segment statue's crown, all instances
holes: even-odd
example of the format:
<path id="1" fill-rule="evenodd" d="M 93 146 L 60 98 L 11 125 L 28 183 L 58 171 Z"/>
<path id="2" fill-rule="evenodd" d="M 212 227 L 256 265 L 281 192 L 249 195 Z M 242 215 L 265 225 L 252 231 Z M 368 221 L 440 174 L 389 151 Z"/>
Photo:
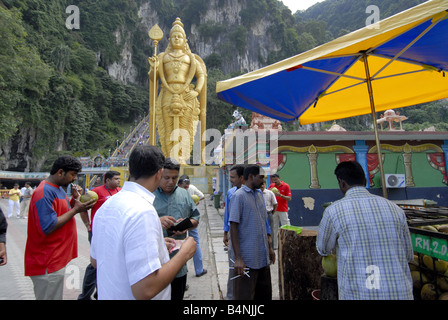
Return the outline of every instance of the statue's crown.
<path id="1" fill-rule="evenodd" d="M 179 17 L 173 22 L 172 26 L 172 30 L 171 28 L 170 34 L 174 32 L 175 31 L 181 32 L 184 36 L 186 36 L 184 28 L 184 24 L 182 23 L 180 18 Z"/>
<path id="2" fill-rule="evenodd" d="M 173 28 L 177 25 L 181 27 L 182 29 L 184 26 L 184 24 L 182 23 L 180 18 L 178 16 L 175 21 L 174 21 L 172 25 L 173 27 Z"/>

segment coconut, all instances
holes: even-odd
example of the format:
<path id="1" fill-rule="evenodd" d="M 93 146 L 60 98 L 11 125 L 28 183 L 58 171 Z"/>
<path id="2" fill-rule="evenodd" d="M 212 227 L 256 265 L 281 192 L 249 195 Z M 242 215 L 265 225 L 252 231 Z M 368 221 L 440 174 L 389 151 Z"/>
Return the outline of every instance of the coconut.
<path id="1" fill-rule="evenodd" d="M 84 203 L 89 201 L 93 199 L 95 200 L 95 203 L 98 199 L 98 194 L 96 192 L 92 191 L 88 191 L 80 197 L 80 202 Z"/>
<path id="2" fill-rule="evenodd" d="M 435 264 L 436 271 L 443 274 L 444 273 L 448 271 L 448 262 L 441 260 L 439 260 L 426 255 L 424 255 L 423 258 L 423 262 L 426 267 L 434 271 L 434 266 Z"/>
<path id="3" fill-rule="evenodd" d="M 337 276 L 337 260 L 336 255 L 332 254 L 331 255 L 322 257 L 322 266 L 326 275 L 329 277 L 336 278 Z"/>
<path id="4" fill-rule="evenodd" d="M 200 199 L 198 195 L 194 194 L 195 195 L 191 195 L 191 196 L 193 200 L 196 204 L 200 201 Z"/>
<path id="5" fill-rule="evenodd" d="M 439 232 L 448 233 L 448 224 L 443 225 L 439 226 L 438 230 Z"/>
<path id="6" fill-rule="evenodd" d="M 421 291 L 421 296 L 422 300 L 436 300 L 438 295 L 436 289 L 436 288 L 433 283 L 428 283 L 424 285 Z"/>
<path id="7" fill-rule="evenodd" d="M 446 293 L 442 293 L 439 297 L 438 300 L 448 300 L 448 292 L 444 292 Z"/>
<path id="8" fill-rule="evenodd" d="M 422 273 L 421 276 L 419 271 L 411 271 L 411 274 L 413 282 L 413 287 L 417 289 L 421 289 L 423 285 L 429 281 L 426 275 Z"/>
<path id="9" fill-rule="evenodd" d="M 448 291 L 448 281 L 445 277 L 441 276 L 438 276 L 437 279 L 437 284 L 439 288 L 443 291 Z"/>

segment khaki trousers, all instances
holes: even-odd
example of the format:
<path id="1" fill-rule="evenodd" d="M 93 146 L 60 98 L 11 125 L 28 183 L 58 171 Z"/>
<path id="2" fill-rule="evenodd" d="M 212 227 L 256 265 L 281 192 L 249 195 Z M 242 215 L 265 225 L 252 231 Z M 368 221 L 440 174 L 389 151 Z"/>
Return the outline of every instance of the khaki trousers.
<path id="1" fill-rule="evenodd" d="M 33 283 L 36 300 L 63 300 L 63 291 L 65 272 L 65 267 L 55 272 L 49 274 L 47 273 L 43 275 L 35 276 L 30 277 Z"/>
<path id="2" fill-rule="evenodd" d="M 20 204 L 20 218 L 23 218 L 28 216 L 28 214 L 30 202 L 31 199 L 29 198 L 25 199 L 24 198 Z"/>
<path id="3" fill-rule="evenodd" d="M 278 238 L 279 226 L 287 225 L 291 224 L 288 216 L 288 212 L 276 211 L 275 211 L 272 216 L 271 231 L 271 237 L 274 251 L 278 249 Z"/>

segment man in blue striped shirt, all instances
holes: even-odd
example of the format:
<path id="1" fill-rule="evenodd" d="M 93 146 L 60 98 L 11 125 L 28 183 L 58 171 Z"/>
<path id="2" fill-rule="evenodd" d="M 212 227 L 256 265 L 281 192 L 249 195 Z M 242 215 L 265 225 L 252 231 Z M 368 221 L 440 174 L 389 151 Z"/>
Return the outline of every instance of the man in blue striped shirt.
<path id="1" fill-rule="evenodd" d="M 316 243 L 318 252 L 324 257 L 336 252 L 337 260 L 337 270 L 338 292 L 340 300 L 413 300 L 412 285 L 412 280 L 408 263 L 413 260 L 413 252 L 410 234 L 403 210 L 389 200 L 372 194 L 365 188 L 366 178 L 362 167 L 356 162 L 342 162 L 337 167 L 335 171 L 340 190 L 345 194 L 343 199 L 335 202 L 326 209 L 320 224 Z"/>
<path id="2" fill-rule="evenodd" d="M 234 194 L 231 199 L 230 214 L 230 245 L 234 253 L 235 258 L 234 269 L 235 274 L 234 285 L 234 300 L 272 300 L 272 289 L 269 262 L 275 263 L 275 254 L 271 244 L 270 234 L 271 234 L 264 198 L 262 193 L 259 189 L 264 181 L 264 176 L 260 171 L 259 165 L 247 165 L 244 170 L 244 177 L 245 183 Z"/>
<path id="3" fill-rule="evenodd" d="M 231 247 L 229 247 L 229 238 L 230 224 L 229 220 L 230 206 L 230 201 L 234 193 L 240 188 L 244 182 L 244 171 L 245 165 L 241 164 L 237 164 L 232 166 L 229 172 L 229 179 L 233 186 L 227 193 L 225 201 L 224 222 L 224 234 L 223 241 L 224 245 L 228 248 L 229 270 L 228 276 L 227 289 L 226 300 L 233 300 L 233 282 L 231 279 L 235 276 L 233 271 L 234 255 Z"/>

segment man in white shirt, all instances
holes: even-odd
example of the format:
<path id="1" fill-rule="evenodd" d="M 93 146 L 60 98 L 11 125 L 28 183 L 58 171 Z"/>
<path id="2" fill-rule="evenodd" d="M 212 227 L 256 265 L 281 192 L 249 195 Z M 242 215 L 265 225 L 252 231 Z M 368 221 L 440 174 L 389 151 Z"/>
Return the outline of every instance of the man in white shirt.
<path id="1" fill-rule="evenodd" d="M 188 175 L 182 175 L 179 179 L 178 183 L 179 187 L 181 187 L 187 190 L 191 196 L 196 195 L 199 197 L 199 200 L 203 200 L 205 197 L 204 195 L 197 187 L 190 183 L 190 179 Z M 196 203 L 196 204 L 197 205 L 199 202 Z"/>
<path id="2" fill-rule="evenodd" d="M 31 183 L 30 182 L 26 182 L 24 187 L 21 190 L 22 197 L 23 197 L 21 202 L 20 203 L 20 218 L 27 218 L 31 198 L 33 191 L 31 187 Z"/>
<path id="3" fill-rule="evenodd" d="M 266 188 L 266 182 L 264 181 L 260 189 L 262 191 L 263 195 L 265 201 L 266 209 L 268 215 L 270 226 L 273 226 L 274 222 L 273 215 L 276 210 L 278 204 L 275 195 L 271 190 L 267 189 Z"/>
<path id="4" fill-rule="evenodd" d="M 168 249 L 175 246 L 172 240 L 164 239 L 161 223 L 153 204 L 155 198 L 153 193 L 159 185 L 162 175 L 165 158 L 159 148 L 152 146 L 142 145 L 136 147 L 129 157 L 130 180 L 125 182 L 121 191 L 105 202 L 95 215 L 92 230 L 94 230 L 91 247 L 91 261 L 93 266 L 97 268 L 98 298 L 102 300 L 162 299 L 167 300 L 171 298 L 171 289 L 170 284 L 183 265 L 194 255 L 196 243 L 191 237 L 187 238 L 175 256 L 170 260 Z"/>

